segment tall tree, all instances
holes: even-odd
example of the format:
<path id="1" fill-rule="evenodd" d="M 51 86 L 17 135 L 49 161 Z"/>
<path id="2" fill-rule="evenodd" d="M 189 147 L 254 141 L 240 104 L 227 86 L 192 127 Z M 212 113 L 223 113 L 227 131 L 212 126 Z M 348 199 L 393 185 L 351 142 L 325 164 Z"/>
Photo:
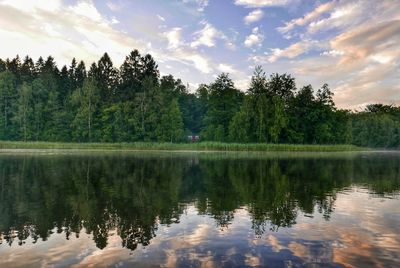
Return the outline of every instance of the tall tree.
<path id="1" fill-rule="evenodd" d="M 214 83 L 211 84 L 209 90 L 209 97 L 208 110 L 205 119 L 204 118 L 206 126 L 202 134 L 205 139 L 220 141 L 227 141 L 229 136 L 229 125 L 231 120 L 240 107 L 240 104 L 243 97 L 242 93 L 234 87 L 233 81 L 229 78 L 228 74 L 223 73 L 217 77 Z"/>
<path id="2" fill-rule="evenodd" d="M 290 75 L 286 74 L 281 75 L 277 74 L 272 74 L 269 79 L 268 82 L 268 89 L 271 94 L 276 95 L 282 98 L 284 102 L 285 106 L 287 106 L 294 95 L 294 93 L 296 89 L 295 79 Z"/>
<path id="3" fill-rule="evenodd" d="M 18 55 L 13 59 L 11 61 L 7 59 L 6 62 L 8 72 L 9 70 L 15 77 L 15 81 L 17 84 L 17 85 L 21 84 L 21 61 L 19 55 Z"/>
<path id="4" fill-rule="evenodd" d="M 1 59 L 0 60 L 0 73 L 6 71 L 7 67 L 6 62 Z"/>
<path id="5" fill-rule="evenodd" d="M 0 73 L 0 105 L 1 111 L 0 118 L 1 128 L 0 135 L 1 139 L 12 139 L 12 130 L 11 119 L 13 116 L 14 108 L 15 104 L 15 100 L 17 96 L 16 87 L 16 79 L 14 74 L 9 71 L 4 72 Z"/>
<path id="6" fill-rule="evenodd" d="M 33 132 L 33 100 L 32 87 L 25 81 L 19 89 L 19 97 L 17 105 L 18 106 L 17 111 L 13 120 L 16 121 L 20 128 L 19 133 L 19 137 L 21 137 L 23 141 L 31 140 Z"/>
<path id="7" fill-rule="evenodd" d="M 297 93 L 290 103 L 289 112 L 289 126 L 287 132 L 287 142 L 292 143 L 314 143 L 313 128 L 317 116 L 314 110 L 315 98 L 313 93 L 313 89 L 311 85 L 308 85 L 301 88 Z"/>
<path id="8" fill-rule="evenodd" d="M 31 83 L 36 76 L 35 71 L 35 65 L 32 59 L 28 56 L 27 56 L 24 58 L 24 62 L 22 63 L 21 70 L 21 78 L 23 82 L 26 82 Z"/>
<path id="9" fill-rule="evenodd" d="M 115 97 L 115 87 L 117 80 L 117 71 L 114 67 L 111 59 L 106 52 L 100 59 L 97 64 L 97 68 L 94 76 L 98 84 L 101 100 L 103 104 L 108 104 L 112 102 Z"/>
<path id="10" fill-rule="evenodd" d="M 158 140 L 162 141 L 173 142 L 177 142 L 182 141 L 184 133 L 183 128 L 184 126 L 182 118 L 182 114 L 179 108 L 178 100 L 173 99 L 170 103 L 165 109 L 161 117 L 161 121 L 157 128 L 156 132 L 158 133 Z"/>
<path id="11" fill-rule="evenodd" d="M 74 138 L 79 141 L 92 141 L 95 123 L 96 118 L 95 117 L 99 107 L 100 99 L 99 89 L 97 87 L 97 82 L 92 78 L 86 78 L 82 88 L 75 90 L 72 97 L 73 103 L 77 106 L 77 111 L 72 125 L 74 129 Z"/>
<path id="12" fill-rule="evenodd" d="M 83 83 L 87 76 L 87 74 L 85 64 L 83 61 L 80 61 L 75 71 L 75 73 L 73 77 L 70 76 L 70 79 L 72 79 L 74 83 L 72 87 L 72 89 L 74 89 L 79 88 L 83 86 Z"/>
<path id="13" fill-rule="evenodd" d="M 133 50 L 125 59 L 123 63 L 120 68 L 120 82 L 118 95 L 120 100 L 125 98 L 129 100 L 133 100 L 136 92 L 139 92 L 143 78 L 143 76 L 141 56 L 138 50 Z"/>

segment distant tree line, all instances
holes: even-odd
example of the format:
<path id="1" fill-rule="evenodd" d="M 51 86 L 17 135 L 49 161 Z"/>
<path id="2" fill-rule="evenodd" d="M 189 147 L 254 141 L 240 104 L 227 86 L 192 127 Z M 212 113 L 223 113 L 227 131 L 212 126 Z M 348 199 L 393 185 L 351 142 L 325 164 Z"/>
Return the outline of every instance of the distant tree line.
<path id="1" fill-rule="evenodd" d="M 327 84 L 315 91 L 310 84 L 298 89 L 292 76 L 287 74 L 273 74 L 268 77 L 260 67 L 256 67 L 248 90 L 244 92 L 237 89 L 228 74 L 222 73 L 210 85 L 203 84 L 194 92 L 190 92 L 180 79 L 176 79 L 171 75 L 160 77 L 157 64 L 151 55 L 142 55 L 135 49 L 125 59 L 120 68 L 116 68 L 106 52 L 99 61 L 86 68 L 85 63 L 74 58 L 69 66 L 58 68 L 53 57 L 44 58 L 40 57 L 35 63 L 28 55 L 22 60 L 17 56 L 13 59 L 0 60 L 0 140 L 80 142 L 133 142 L 137 141 L 178 142 L 186 141 L 186 135 L 200 135 L 201 140 L 251 143 L 249 142 L 316 144 L 350 144 L 384 148 L 400 146 L 400 108 L 389 105 L 377 104 L 368 105 L 365 111 L 356 113 L 346 110 L 337 109 L 333 100 L 333 94 Z"/>

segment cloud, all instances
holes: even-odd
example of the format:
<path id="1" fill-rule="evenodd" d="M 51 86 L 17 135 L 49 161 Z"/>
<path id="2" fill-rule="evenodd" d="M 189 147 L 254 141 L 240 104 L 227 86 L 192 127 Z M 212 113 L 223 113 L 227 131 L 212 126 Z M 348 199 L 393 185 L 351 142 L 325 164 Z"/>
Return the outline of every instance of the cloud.
<path id="1" fill-rule="evenodd" d="M 79 16 L 82 16 L 97 22 L 101 22 L 103 19 L 102 15 L 100 14 L 96 8 L 91 0 L 79 0 L 76 5 L 70 7 L 71 11 L 75 14 Z"/>
<path id="2" fill-rule="evenodd" d="M 189 44 L 193 48 L 197 48 L 201 46 L 210 47 L 215 47 L 218 39 L 224 41 L 225 43 L 225 47 L 231 50 L 236 50 L 235 41 L 237 37 L 235 33 L 233 34 L 233 38 L 232 36 L 228 37 L 226 34 L 221 31 L 217 30 L 214 26 L 205 20 L 203 20 L 199 23 L 204 27 L 202 29 L 198 31 L 193 34 L 194 38 L 194 40 Z"/>
<path id="3" fill-rule="evenodd" d="M 260 9 L 256 9 L 248 14 L 244 19 L 245 24 L 250 24 L 254 22 L 258 21 L 264 16 L 264 12 Z"/>
<path id="4" fill-rule="evenodd" d="M 260 32 L 259 34 L 259 29 L 260 28 L 256 27 L 252 29 L 252 33 L 248 36 L 246 38 L 244 42 L 244 44 L 246 47 L 261 46 L 264 39 L 264 37 Z"/>
<path id="5" fill-rule="evenodd" d="M 344 53 L 345 52 L 336 50 L 332 49 L 334 50 L 325 51 L 320 54 L 322 56 L 327 56 L 336 57 L 344 55 Z"/>
<path id="6" fill-rule="evenodd" d="M 114 12 L 117 12 L 123 9 L 125 5 L 124 3 L 120 1 L 115 1 L 115 0 L 113 1 L 108 1 L 106 4 L 109 9 Z"/>
<path id="7" fill-rule="evenodd" d="M 339 56 L 336 64 L 336 68 L 352 70 L 350 74 L 344 82 L 338 84 L 336 98 L 341 105 L 356 108 L 357 105 L 379 102 L 399 104 L 400 100 L 400 79 L 397 74 L 400 69 L 400 51 L 397 46 L 400 42 L 400 20 L 391 20 L 374 25 L 364 26 L 364 25 L 347 32 L 340 34 L 331 41 L 331 46 L 334 50 L 343 51 L 343 55 Z M 346 73 L 342 75 L 346 78 Z"/>
<path id="8" fill-rule="evenodd" d="M 395 77 L 398 75 L 399 65 L 374 63 L 371 63 L 353 74 L 344 81 L 339 83 L 334 87 L 335 99 L 339 104 L 340 107 L 352 108 L 353 109 L 361 108 L 371 103 L 377 103 L 400 104 L 400 79 Z"/>
<path id="9" fill-rule="evenodd" d="M 268 57 L 268 61 L 272 63 L 276 61 L 280 58 L 287 58 L 291 59 L 296 57 L 302 54 L 307 52 L 315 43 L 315 42 L 308 40 L 304 40 L 293 44 L 286 48 L 282 49 L 276 48 L 272 49 L 272 53 L 273 54 Z"/>
<path id="10" fill-rule="evenodd" d="M 205 26 L 200 30 L 194 33 L 195 39 L 196 40 L 191 43 L 191 47 L 195 48 L 200 46 L 213 47 L 215 46 L 216 40 L 218 38 L 225 38 L 224 34 L 220 32 L 212 25 L 206 21 L 202 21 L 201 24 Z"/>
<path id="11" fill-rule="evenodd" d="M 203 12 L 205 9 L 209 4 L 209 0 L 182 0 L 182 2 L 186 4 L 190 4 L 195 5 L 198 12 Z"/>
<path id="12" fill-rule="evenodd" d="M 368 2 L 364 5 L 360 4 L 357 2 L 348 2 L 348 3 L 336 6 L 332 11 L 327 18 L 325 18 L 313 21 L 309 24 L 308 29 L 308 33 L 315 33 L 319 31 L 324 31 L 335 28 L 343 28 L 354 25 L 361 20 L 367 19 L 363 17 L 366 14 L 362 11 L 368 6 Z"/>
<path id="13" fill-rule="evenodd" d="M 182 51 L 178 51 L 173 55 L 181 61 L 185 63 L 189 62 L 190 63 L 194 65 L 194 67 L 203 73 L 208 74 L 212 72 L 213 70 L 210 65 L 210 63 L 209 59 L 196 52 L 185 50 L 180 50 Z"/>
<path id="14" fill-rule="evenodd" d="M 271 55 L 264 56 L 256 55 L 254 59 L 277 63 L 279 58 L 291 58 L 289 70 L 295 74 L 298 81 L 312 82 L 319 85 L 325 82 L 330 84 L 335 94 L 334 100 L 340 108 L 363 108 L 366 104 L 379 102 L 391 104 L 400 104 L 400 78 L 398 74 L 400 67 L 400 51 L 398 47 L 400 40 L 400 1 L 333 1 L 318 6 L 312 11 L 299 18 L 293 19 L 277 30 L 287 37 L 295 33 L 300 40 L 286 48 L 274 48 Z M 297 58 L 301 55 L 310 52 L 306 57 Z"/>
<path id="15" fill-rule="evenodd" d="M 213 70 L 211 60 L 207 57 L 190 48 L 189 44 L 185 43 L 182 36 L 182 28 L 178 27 L 173 28 L 163 34 L 168 43 L 167 47 L 161 48 L 149 46 L 149 42 L 135 38 L 113 28 L 114 19 L 110 20 L 99 13 L 92 1 L 79 1 L 73 5 L 64 5 L 59 1 L 54 1 L 54 4 L 47 5 L 38 1 L 24 5 L 25 1 L 0 1 L 0 38 L 8 41 L 3 43 L 0 52 L 0 57 L 5 58 L 11 55 L 29 55 L 34 58 L 51 54 L 59 64 L 69 64 L 73 57 L 84 60 L 87 65 L 98 60 L 101 55 L 107 51 L 113 60 L 115 65 L 121 64 L 126 55 L 133 49 L 137 48 L 144 53 L 151 53 L 159 62 L 178 62 L 196 69 L 205 74 L 210 74 Z M 201 40 L 206 44 L 210 44 L 211 40 L 207 40 L 207 33 Z"/>
<path id="16" fill-rule="evenodd" d="M 278 6 L 284 6 L 293 1 L 290 0 L 235 0 L 235 5 L 239 5 L 251 8 L 258 7 Z"/>
<path id="17" fill-rule="evenodd" d="M 302 17 L 300 18 L 294 19 L 286 23 L 284 27 L 279 27 L 277 30 L 282 33 L 287 33 L 292 30 L 297 26 L 301 26 L 305 25 L 314 20 L 318 18 L 323 14 L 331 10 L 335 6 L 335 2 L 327 2 L 329 3 L 322 4 L 312 11 L 306 14 Z"/>
<path id="18" fill-rule="evenodd" d="M 159 20 L 165 22 L 165 18 L 162 16 L 158 14 L 156 15 Z"/>
<path id="19" fill-rule="evenodd" d="M 375 59 L 383 59 L 387 62 L 396 61 L 400 55 L 400 50 L 397 48 L 400 41 L 400 19 L 380 23 L 376 25 L 362 26 L 341 34 L 334 38 L 331 42 L 331 47 L 335 50 L 340 51 L 344 51 L 344 55 L 341 59 L 340 64 L 353 64 L 358 61 L 363 60 L 370 56 L 375 55 Z"/>
<path id="20" fill-rule="evenodd" d="M 168 48 L 171 49 L 175 49 L 182 45 L 181 37 L 182 33 L 182 28 L 176 27 L 174 28 L 173 28 L 167 32 L 164 33 L 164 36 L 167 38 L 168 42 Z"/>
<path id="21" fill-rule="evenodd" d="M 49 1 L 45 0 L 28 1 L 22 0 L 3 0 L 1 3 L 2 5 L 9 6 L 13 7 L 19 10 L 25 11 L 25 12 L 29 11 L 31 12 L 37 10 L 41 10 L 53 12 L 60 10 L 62 6 L 62 1 L 60 0 Z"/>
<path id="22" fill-rule="evenodd" d="M 250 84 L 250 79 L 251 79 L 250 77 L 246 77 L 246 78 L 234 80 L 234 84 L 237 89 L 244 91 L 248 89 Z"/>
<path id="23" fill-rule="evenodd" d="M 233 66 L 228 64 L 220 63 L 218 66 L 218 70 L 225 73 L 229 73 L 232 74 L 237 72 L 237 71 Z"/>
<path id="24" fill-rule="evenodd" d="M 204 11 L 204 9 L 208 6 L 209 2 L 209 0 L 197 0 L 198 5 L 199 7 L 198 6 L 198 11 L 202 11 L 200 12 Z"/>
<path id="25" fill-rule="evenodd" d="M 101 16 L 94 6 L 92 1 L 80 1 L 71 6 L 63 6 L 61 2 L 55 1 L 47 6 L 39 1 L 22 1 L 30 3 L 25 6 L 21 6 L 19 1 L 6 1 L 0 3 L 0 36 L 2 40 L 7 40 L 7 42 L 3 42 L 0 52 L 0 57 L 8 57 L 11 55 L 29 55 L 34 58 L 51 54 L 57 59 L 58 63 L 68 64 L 73 57 L 84 60 L 89 64 L 99 58 L 105 51 L 109 51 L 112 58 L 117 61 L 121 62 L 125 56 L 132 48 L 145 49 L 146 44 L 123 33 L 112 28 L 113 21 Z M 38 6 L 32 4 L 36 2 Z"/>

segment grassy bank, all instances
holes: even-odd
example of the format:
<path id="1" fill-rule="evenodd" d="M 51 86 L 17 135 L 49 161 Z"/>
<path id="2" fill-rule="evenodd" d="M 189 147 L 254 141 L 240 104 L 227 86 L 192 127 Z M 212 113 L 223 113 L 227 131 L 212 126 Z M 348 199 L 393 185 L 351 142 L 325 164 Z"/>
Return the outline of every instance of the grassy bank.
<path id="1" fill-rule="evenodd" d="M 156 150 L 179 151 L 251 151 L 255 152 L 272 151 L 296 151 L 327 152 L 350 151 L 362 151 L 367 149 L 351 145 L 311 145 L 277 144 L 262 144 L 258 143 L 250 144 L 228 143 L 212 142 L 186 143 L 174 144 L 176 143 L 154 143 L 148 142 L 126 143 L 67 143 L 45 142 L 18 142 L 0 141 L 0 149 L 68 149 L 91 150 Z"/>

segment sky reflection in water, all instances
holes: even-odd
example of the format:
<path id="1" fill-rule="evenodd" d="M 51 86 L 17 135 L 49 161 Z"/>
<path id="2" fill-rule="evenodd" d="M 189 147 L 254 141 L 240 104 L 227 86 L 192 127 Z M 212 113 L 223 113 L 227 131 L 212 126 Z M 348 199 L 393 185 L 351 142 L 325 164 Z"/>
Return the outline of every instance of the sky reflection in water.
<path id="1" fill-rule="evenodd" d="M 322 265 L 326 267 L 366 267 L 371 266 L 394 267 L 400 265 L 400 198 L 400 155 L 387 153 L 328 154 L 304 154 L 291 157 L 285 155 L 243 156 L 219 154 L 143 154 L 0 155 L 0 229 L 2 236 L 0 247 L 0 266 L 103 266 L 192 266 L 215 267 L 250 266 L 295 267 Z"/>

